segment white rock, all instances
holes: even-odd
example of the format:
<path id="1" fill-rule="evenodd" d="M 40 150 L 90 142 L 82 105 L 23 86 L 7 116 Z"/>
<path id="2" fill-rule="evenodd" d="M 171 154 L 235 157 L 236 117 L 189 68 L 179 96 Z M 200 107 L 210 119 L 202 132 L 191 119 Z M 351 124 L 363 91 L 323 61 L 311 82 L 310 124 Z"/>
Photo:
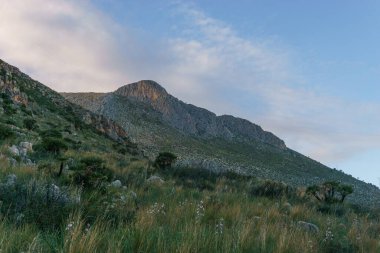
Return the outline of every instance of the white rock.
<path id="1" fill-rule="evenodd" d="M 116 180 L 112 182 L 111 185 L 113 187 L 118 188 L 122 187 L 122 184 L 120 180 Z"/>
<path id="2" fill-rule="evenodd" d="M 161 177 L 157 176 L 153 175 L 155 176 L 152 176 L 149 178 L 147 180 L 148 183 L 156 183 L 161 184 L 165 182 Z"/>
<path id="3" fill-rule="evenodd" d="M 16 147 L 18 146 L 12 145 L 13 146 L 9 147 L 9 150 L 12 155 L 16 156 L 20 156 L 20 152 L 18 148 Z"/>
<path id="4" fill-rule="evenodd" d="M 33 144 L 29 142 L 21 142 L 19 145 L 20 148 L 25 149 L 29 152 L 33 151 Z"/>
<path id="5" fill-rule="evenodd" d="M 320 232 L 319 231 L 319 227 L 314 224 L 303 221 L 298 221 L 298 226 L 303 229 L 309 232 L 316 233 Z"/>

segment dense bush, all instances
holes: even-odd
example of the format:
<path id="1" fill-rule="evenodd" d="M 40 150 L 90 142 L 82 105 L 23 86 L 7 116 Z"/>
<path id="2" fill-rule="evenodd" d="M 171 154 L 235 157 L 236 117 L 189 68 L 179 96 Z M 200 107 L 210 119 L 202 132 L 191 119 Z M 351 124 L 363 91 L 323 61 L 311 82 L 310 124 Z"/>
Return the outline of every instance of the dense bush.
<path id="1" fill-rule="evenodd" d="M 113 173 L 110 169 L 105 166 L 104 162 L 101 158 L 95 157 L 87 157 L 81 159 L 77 165 L 71 168 L 74 172 L 72 176 L 73 183 L 83 186 L 85 188 L 96 188 L 103 187 L 105 182 L 109 182 L 113 177 Z"/>
<path id="2" fill-rule="evenodd" d="M 42 150 L 56 155 L 60 153 L 61 151 L 69 149 L 66 143 L 61 139 L 50 137 L 44 137 L 42 140 L 41 144 L 37 147 L 40 149 L 42 149 Z"/>
<path id="3" fill-rule="evenodd" d="M 14 136 L 14 133 L 11 128 L 5 125 L 0 124 L 0 141 L 3 140 L 10 138 Z"/>
<path id="4" fill-rule="evenodd" d="M 284 183 L 275 181 L 268 180 L 264 180 L 266 181 L 259 182 L 254 185 L 251 189 L 250 191 L 251 195 L 258 196 L 268 197 L 273 198 L 277 198 L 281 197 L 286 196 L 291 193 L 291 190 L 289 186 Z"/>
<path id="5" fill-rule="evenodd" d="M 73 205 L 68 194 L 57 186 L 46 182 L 40 182 L 33 180 L 26 182 L 19 181 L 14 174 L 8 176 L 0 186 L 0 200 L 2 204 L 0 208 L 0 212 L 17 225 L 21 225 L 25 223 L 32 223 L 36 224 L 43 229 L 58 229 L 68 216 L 73 207 Z"/>
<path id="6" fill-rule="evenodd" d="M 161 152 L 156 158 L 154 162 L 154 166 L 160 169 L 166 169 L 171 168 L 172 165 L 177 158 L 177 156 L 169 152 Z"/>
<path id="7" fill-rule="evenodd" d="M 23 120 L 24 127 L 29 130 L 36 130 L 38 126 L 37 125 L 37 121 L 32 118 L 27 118 Z"/>

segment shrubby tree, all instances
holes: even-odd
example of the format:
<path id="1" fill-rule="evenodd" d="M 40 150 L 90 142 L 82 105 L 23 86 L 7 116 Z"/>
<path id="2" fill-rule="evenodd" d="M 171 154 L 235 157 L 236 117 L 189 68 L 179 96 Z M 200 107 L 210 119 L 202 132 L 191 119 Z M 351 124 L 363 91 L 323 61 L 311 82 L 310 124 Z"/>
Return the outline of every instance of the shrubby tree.
<path id="1" fill-rule="evenodd" d="M 56 155 L 60 154 L 60 152 L 68 149 L 68 147 L 67 145 L 62 139 L 50 137 L 44 137 L 42 140 L 41 147 L 43 150 Z"/>
<path id="2" fill-rule="evenodd" d="M 306 191 L 306 193 L 311 195 L 315 197 L 317 200 L 322 202 L 329 203 L 344 202 L 345 199 L 348 195 L 353 193 L 353 189 L 352 185 L 342 184 L 336 181 L 328 181 L 320 185 L 313 185 L 308 187 Z"/>

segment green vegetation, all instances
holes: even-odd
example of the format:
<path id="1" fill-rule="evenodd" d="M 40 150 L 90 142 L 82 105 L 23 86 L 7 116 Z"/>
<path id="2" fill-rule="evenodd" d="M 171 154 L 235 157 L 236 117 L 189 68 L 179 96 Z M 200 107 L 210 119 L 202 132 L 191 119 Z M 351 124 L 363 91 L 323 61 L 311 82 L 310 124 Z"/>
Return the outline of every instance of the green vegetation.
<path id="1" fill-rule="evenodd" d="M 352 191 L 349 185 L 330 182 L 307 189 L 292 187 L 276 180 L 263 180 L 229 171 L 217 172 L 201 168 L 175 166 L 176 155 L 169 153 L 160 153 L 154 162 L 141 155 L 136 146 L 124 140 L 115 141 L 98 132 L 93 126 L 85 124 L 72 107 L 55 93 L 24 76 L 0 72 L 4 76 L 18 83 L 20 89 L 28 98 L 28 109 L 2 92 L 0 104 L 4 111 L 0 110 L 0 252 L 217 252 L 364 252 L 380 252 L 380 215 L 376 210 L 368 210 L 361 206 L 352 206 L 345 199 Z M 273 165 L 289 163 L 264 149 L 253 152 L 263 164 L 266 160 Z M 211 153 L 215 144 L 248 153 L 253 149 L 238 147 L 221 141 L 201 149 Z M 317 201 L 314 196 L 323 188 L 323 196 L 337 201 Z M 4 107 L 10 106 L 15 113 L 10 115 Z M 219 155 L 226 155 L 228 150 L 223 148 Z"/>
<path id="2" fill-rule="evenodd" d="M 86 189 L 89 188 L 100 188 L 105 186 L 104 183 L 109 182 L 112 178 L 113 172 L 104 165 L 105 161 L 98 157 L 87 157 L 81 159 L 78 164 L 77 164 L 71 169 L 75 172 L 72 176 L 73 182 L 74 184 L 82 186 Z"/>
<path id="3" fill-rule="evenodd" d="M 161 152 L 159 154 L 155 160 L 154 164 L 157 168 L 162 169 L 166 169 L 171 168 L 171 167 L 173 163 L 176 160 L 177 156 L 169 152 Z"/>
<path id="4" fill-rule="evenodd" d="M 351 185 L 343 184 L 340 183 L 335 181 L 328 181 L 320 185 L 313 185 L 308 187 L 306 191 L 307 193 L 312 195 L 319 201 L 329 203 L 343 202 L 346 198 L 349 195 L 353 193 L 353 188 Z"/>
<path id="5" fill-rule="evenodd" d="M 143 181 L 141 185 L 129 183 L 127 188 L 111 186 L 108 180 L 100 180 L 103 184 L 95 184 L 82 188 L 83 183 L 67 181 L 62 178 L 42 176 L 41 171 L 26 167 L 7 168 L 3 162 L 0 178 L 2 208 L 1 213 L 3 218 L 0 222 L 0 238 L 8 238 L 0 243 L 1 249 L 6 252 L 176 252 L 347 252 L 375 252 L 379 250 L 379 241 L 378 234 L 380 226 L 378 217 L 355 211 L 345 204 L 339 203 L 347 212 L 342 216 L 320 212 L 312 199 L 299 192 L 285 194 L 278 198 L 270 194 L 266 197 L 251 194 L 253 188 L 257 189 L 266 188 L 265 192 L 278 193 L 279 185 L 275 182 L 262 182 L 250 177 L 242 177 L 231 172 L 219 174 L 188 168 L 173 168 L 172 172 L 167 170 L 161 171 L 160 176 L 166 181 L 161 185 L 156 185 Z M 65 155 L 69 156 L 78 163 L 64 173 L 62 177 L 70 177 L 71 172 L 84 171 L 89 167 L 97 168 L 99 173 L 107 163 L 110 167 L 104 170 L 113 172 L 108 177 L 117 178 L 126 184 L 132 172 L 145 179 L 150 166 L 148 161 L 135 161 L 120 170 L 114 159 L 122 159 L 117 153 L 95 157 L 80 158 L 87 154 L 67 151 Z M 319 233 L 298 225 L 300 220 L 318 225 Z M 200 187 L 196 183 L 200 178 L 209 184 L 210 188 Z M 18 178 L 13 177 L 10 173 L 14 173 Z"/>
<path id="6" fill-rule="evenodd" d="M 14 136 L 14 133 L 10 127 L 6 125 L 0 124 L 0 141 L 3 140 L 5 140 Z"/>
<path id="7" fill-rule="evenodd" d="M 38 126 L 37 123 L 37 121 L 31 118 L 27 118 L 23 120 L 24 125 L 26 129 L 31 130 L 36 130 Z"/>

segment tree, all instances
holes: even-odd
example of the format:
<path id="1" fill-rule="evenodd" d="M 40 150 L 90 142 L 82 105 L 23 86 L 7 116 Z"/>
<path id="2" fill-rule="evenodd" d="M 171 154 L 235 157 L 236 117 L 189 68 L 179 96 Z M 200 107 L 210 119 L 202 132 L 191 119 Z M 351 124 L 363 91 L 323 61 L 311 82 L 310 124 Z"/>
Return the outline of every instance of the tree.
<path id="1" fill-rule="evenodd" d="M 328 181 L 322 184 L 322 189 L 324 196 L 325 203 L 326 202 L 330 202 L 328 203 L 336 202 L 336 200 L 335 195 L 340 184 L 339 182 L 333 181 Z"/>
<path id="2" fill-rule="evenodd" d="M 341 195 L 341 200 L 339 201 L 343 202 L 347 196 L 353 193 L 353 187 L 351 185 L 347 185 L 343 184 L 345 185 L 341 185 L 338 187 L 338 191 Z"/>
<path id="3" fill-rule="evenodd" d="M 306 193 L 314 196 L 317 200 L 322 202 L 329 203 L 344 202 L 345 199 L 348 195 L 353 193 L 353 187 L 350 185 L 342 184 L 338 182 L 334 181 L 328 181 L 320 185 L 313 185 L 308 187 L 306 191 Z M 339 193 L 338 197 L 337 193 Z M 339 197 L 340 194 L 340 199 Z"/>
<path id="4" fill-rule="evenodd" d="M 320 187 L 317 185 L 312 185 L 307 188 L 306 193 L 314 196 L 318 201 L 322 201 L 322 199 L 319 193 L 320 191 Z"/>
<path id="5" fill-rule="evenodd" d="M 58 154 L 63 150 L 67 150 L 68 148 L 67 144 L 61 139 L 49 137 L 46 137 L 42 139 L 42 141 L 41 145 L 42 149 L 48 152 L 53 153 L 57 155 Z"/>

